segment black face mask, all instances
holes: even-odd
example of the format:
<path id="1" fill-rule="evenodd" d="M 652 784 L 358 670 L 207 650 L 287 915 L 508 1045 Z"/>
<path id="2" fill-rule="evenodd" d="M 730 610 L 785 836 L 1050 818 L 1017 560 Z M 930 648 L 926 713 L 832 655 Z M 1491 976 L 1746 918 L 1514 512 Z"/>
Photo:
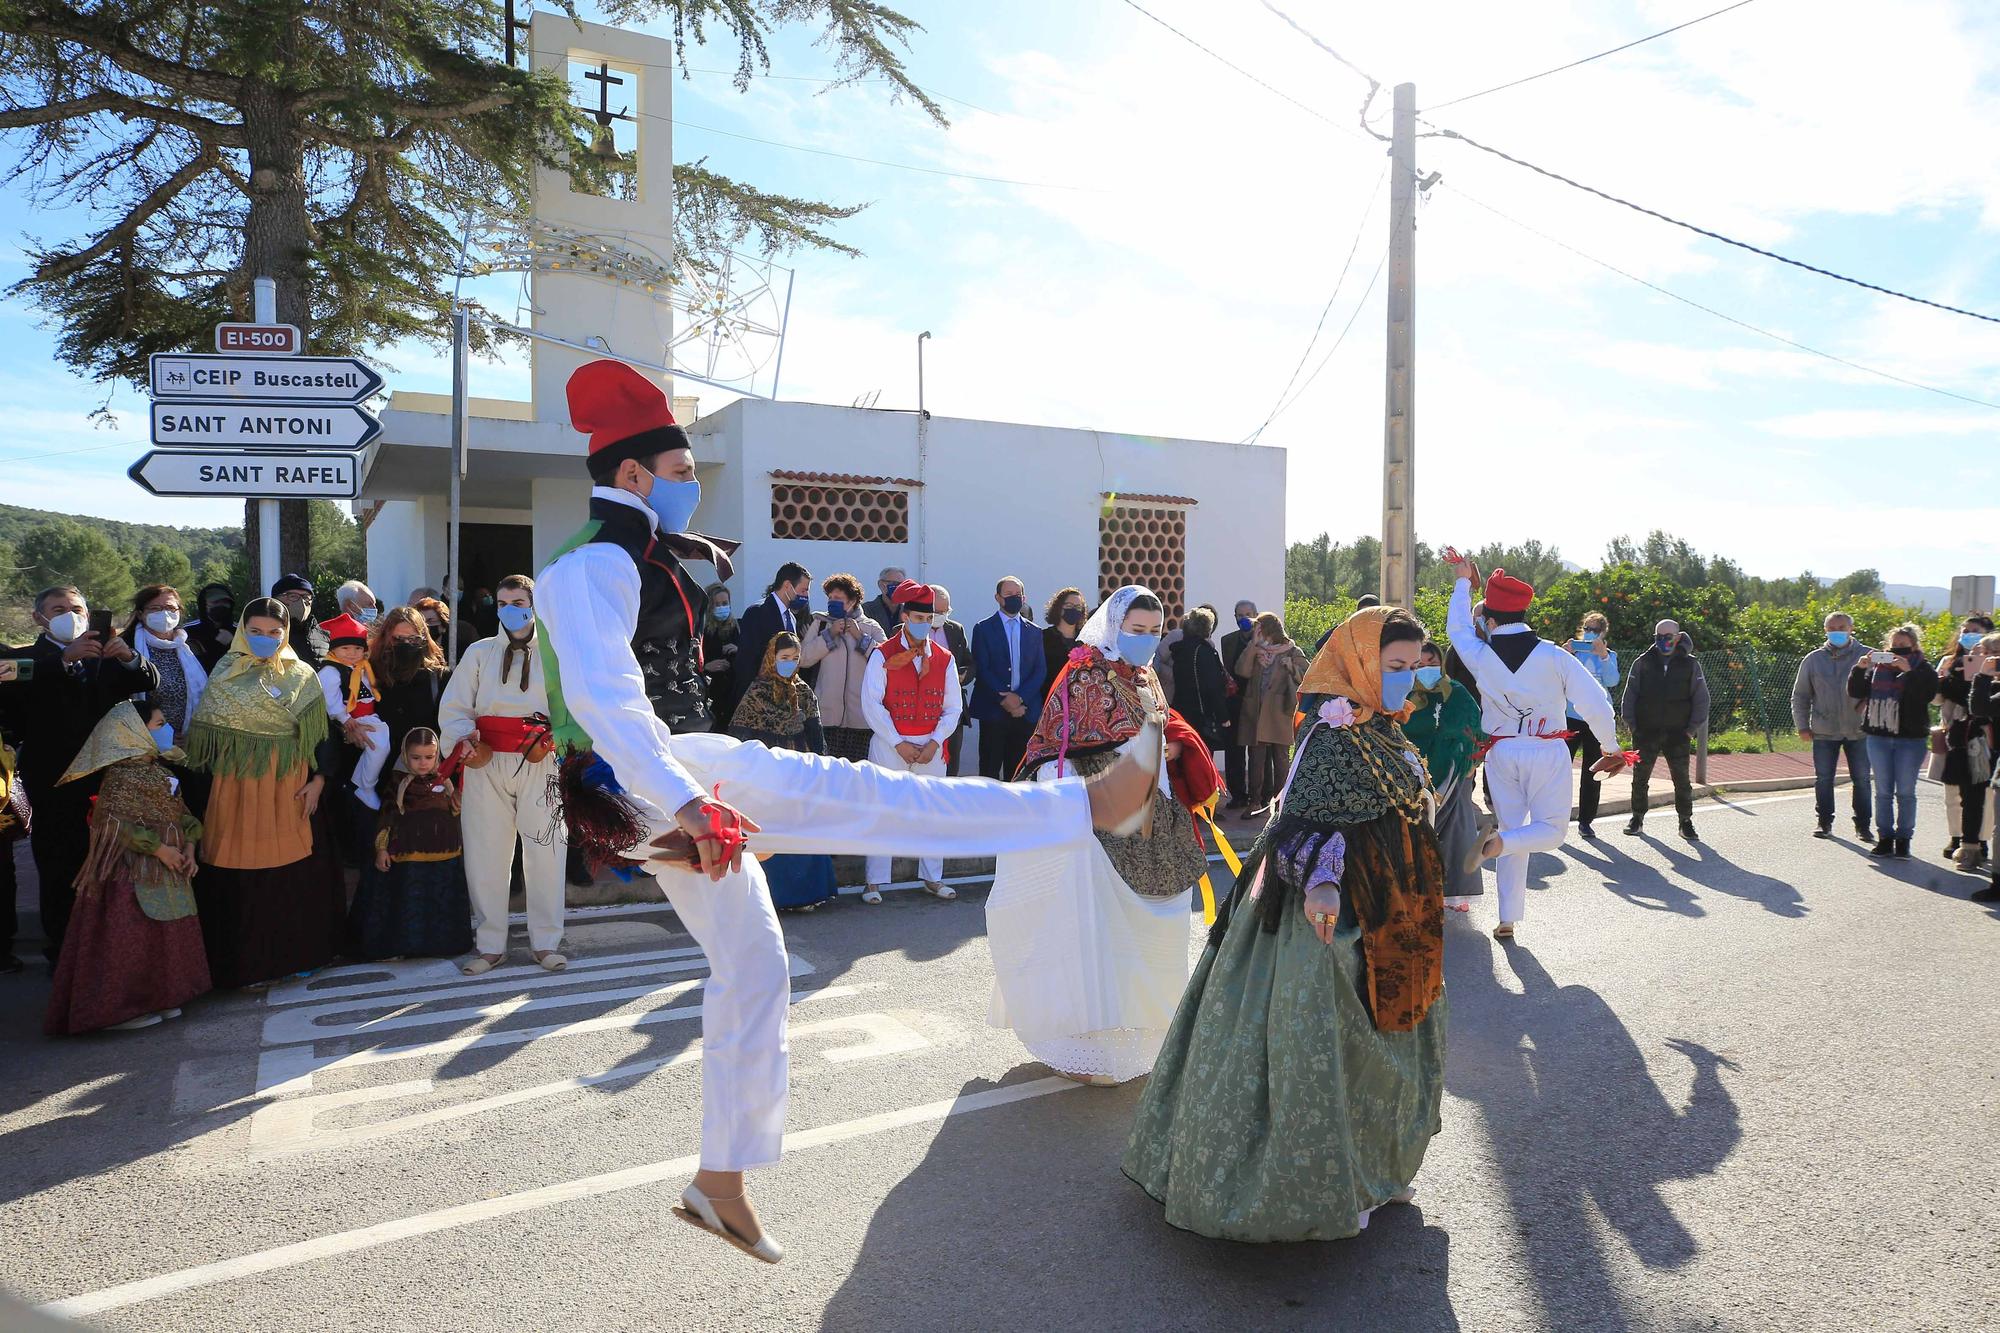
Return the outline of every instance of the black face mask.
<path id="1" fill-rule="evenodd" d="M 403 669 L 412 668 L 422 663 L 426 656 L 426 649 L 423 643 L 413 640 L 399 640 L 392 645 L 392 659 L 397 667 Z"/>
<path id="2" fill-rule="evenodd" d="M 209 623 L 230 628 L 235 622 L 235 608 L 232 602 L 215 602 L 205 608 L 204 617 Z"/>
<path id="3" fill-rule="evenodd" d="M 1072 607 L 1064 609 L 1060 616 L 1064 623 L 1072 625 L 1080 625 L 1085 619 L 1083 609 Z"/>

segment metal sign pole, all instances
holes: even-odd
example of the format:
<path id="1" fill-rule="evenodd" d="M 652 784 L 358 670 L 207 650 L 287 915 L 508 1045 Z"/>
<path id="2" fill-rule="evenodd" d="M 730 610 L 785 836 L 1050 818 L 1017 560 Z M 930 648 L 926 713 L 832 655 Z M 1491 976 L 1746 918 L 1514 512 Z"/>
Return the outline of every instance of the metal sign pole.
<path id="1" fill-rule="evenodd" d="M 281 576 L 280 505 L 276 499 L 263 499 L 258 501 L 259 552 L 258 557 L 261 584 L 257 595 L 267 595 Z M 253 280 L 253 319 L 260 324 L 273 324 L 277 320 L 275 279 L 258 277 Z"/>
<path id="2" fill-rule="evenodd" d="M 457 306 L 453 311 L 452 400 L 452 454 L 449 483 L 447 599 L 451 599 L 447 651 L 448 663 L 458 661 L 460 614 L 466 600 L 460 587 L 462 483 L 467 473 L 469 453 L 469 313 L 465 306 Z"/>

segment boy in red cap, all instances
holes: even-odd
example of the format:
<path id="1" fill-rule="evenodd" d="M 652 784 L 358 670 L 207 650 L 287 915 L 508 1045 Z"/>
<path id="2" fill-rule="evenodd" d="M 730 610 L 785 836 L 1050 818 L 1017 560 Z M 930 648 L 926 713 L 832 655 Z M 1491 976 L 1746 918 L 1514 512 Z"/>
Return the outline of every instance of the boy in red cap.
<path id="1" fill-rule="evenodd" d="M 863 675 L 861 706 L 872 731 L 869 761 L 889 769 L 943 777 L 948 770 L 946 747 L 963 711 L 955 661 L 948 648 L 932 639 L 934 594 L 928 586 L 906 579 L 890 592 L 889 601 L 902 619 L 894 634 L 871 653 Z M 892 867 L 891 855 L 878 852 L 867 857 L 865 903 L 879 904 Z M 943 883 L 942 857 L 921 858 L 918 871 L 926 893 L 941 899 L 956 899 L 956 891 Z"/>
<path id="2" fill-rule="evenodd" d="M 367 658 L 369 630 L 353 616 L 345 613 L 319 625 L 329 638 L 325 664 L 316 672 L 330 720 L 340 729 L 344 740 L 361 751 L 354 767 L 352 782 L 357 799 L 370 810 L 381 810 L 376 787 L 388 756 L 391 734 L 385 719 L 377 715 L 375 679 Z"/>
<path id="3" fill-rule="evenodd" d="M 919 856 L 973 856 L 1086 843 L 1097 828 L 1130 833 L 1150 806 L 1157 764 L 1125 762 L 1092 782 L 1008 785 L 976 779 L 929 778 L 748 743 L 707 731 L 698 636 L 707 597 L 681 567 L 678 554 L 707 559 L 728 574 L 721 545 L 686 531 L 701 496 L 691 449 L 658 384 L 621 362 L 596 361 L 577 369 L 567 385 L 572 425 L 589 435 L 590 521 L 536 578 L 537 639 L 553 737 L 565 756 L 565 781 L 587 753 L 610 771 L 612 787 L 646 825 L 660 854 L 649 866 L 711 967 L 703 992 L 703 1118 L 700 1168 L 675 1213 L 759 1260 L 776 1263 L 784 1248 L 764 1231 L 745 1193 L 743 1172 L 781 1157 L 787 1094 L 786 1021 L 791 983 L 784 938 L 758 861 L 742 854 L 747 834 L 758 852 L 860 854 L 891 844 Z M 636 842 L 619 851 L 647 856 Z"/>
<path id="4" fill-rule="evenodd" d="M 1492 742 L 1485 767 L 1497 828 L 1467 855 L 1468 871 L 1495 856 L 1500 918 L 1494 936 L 1511 939 L 1524 914 L 1528 862 L 1532 853 L 1557 848 L 1565 839 L 1571 806 L 1571 768 L 1567 745 L 1571 708 L 1602 745 L 1606 757 L 1593 767 L 1598 774 L 1613 772 L 1623 765 L 1611 702 L 1602 685 L 1574 656 L 1535 635 L 1524 621 L 1536 591 L 1527 583 L 1496 569 L 1484 583 L 1484 639 L 1475 627 L 1471 610 L 1471 583 L 1479 577 L 1476 566 L 1448 548 L 1444 557 L 1455 564 L 1456 581 L 1448 612 L 1448 633 L 1453 648 L 1475 677 L 1482 706 L 1482 727 Z"/>

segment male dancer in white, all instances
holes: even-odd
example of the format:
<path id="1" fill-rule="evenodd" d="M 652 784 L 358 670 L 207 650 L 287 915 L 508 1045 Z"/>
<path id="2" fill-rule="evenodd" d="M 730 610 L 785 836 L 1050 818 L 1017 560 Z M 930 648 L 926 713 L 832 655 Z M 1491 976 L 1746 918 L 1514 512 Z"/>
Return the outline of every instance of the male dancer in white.
<path id="1" fill-rule="evenodd" d="M 548 785 L 557 767 L 548 720 L 548 701 L 536 640 L 533 579 L 510 574 L 495 589 L 502 632 L 467 646 L 438 705 L 441 746 L 446 754 L 463 745 L 464 780 L 462 816 L 465 867 L 476 924 L 476 955 L 461 966 L 468 975 L 482 974 L 505 960 L 509 930 L 508 906 L 515 846 L 520 846 L 529 947 L 536 961 L 547 971 L 562 971 L 568 962 L 558 950 L 565 929 L 564 831 L 548 800 Z"/>
<path id="2" fill-rule="evenodd" d="M 1451 645 L 1476 678 L 1482 704 L 1482 729 L 1494 740 L 1485 767 L 1497 828 L 1467 855 L 1468 871 L 1495 856 L 1499 918 L 1494 937 L 1511 939 L 1524 915 L 1528 861 L 1533 852 L 1552 850 L 1563 843 L 1572 804 L 1569 751 L 1559 733 L 1568 731 L 1571 706 L 1603 747 L 1605 757 L 1592 767 L 1599 775 L 1617 771 L 1624 763 L 1615 728 L 1615 711 L 1601 683 L 1572 655 L 1536 636 L 1523 620 L 1535 594 L 1531 586 L 1497 568 L 1483 587 L 1487 638 L 1480 638 L 1471 615 L 1471 584 L 1479 575 L 1475 565 L 1448 548 L 1444 557 L 1455 564 L 1455 586 L 1449 606 L 1447 626 Z"/>
<path id="3" fill-rule="evenodd" d="M 683 573 L 671 549 L 700 500 L 691 449 L 657 384 L 621 363 L 598 360 L 575 371 L 567 387 L 572 425 L 590 434 L 591 522 L 539 576 L 537 604 L 551 716 L 560 742 L 587 743 L 664 843 L 677 835 L 693 839 L 701 873 L 676 860 L 655 867 L 662 888 L 711 966 L 703 998 L 703 1116 L 700 1169 L 675 1213 L 760 1260 L 776 1263 L 784 1250 L 763 1228 L 744 1191 L 743 1171 L 777 1162 L 781 1154 L 787 1093 L 786 1019 L 791 985 L 783 937 L 761 870 L 730 834 L 753 833 L 756 851 L 861 854 L 891 843 L 915 855 L 967 856 L 1089 842 L 1094 828 L 1135 831 L 1149 806 L 1158 763 L 1127 761 L 1094 782 L 1008 785 L 983 780 L 930 778 L 766 747 L 699 730 L 701 587 Z M 662 717 L 687 718 L 695 730 L 676 736 Z"/>

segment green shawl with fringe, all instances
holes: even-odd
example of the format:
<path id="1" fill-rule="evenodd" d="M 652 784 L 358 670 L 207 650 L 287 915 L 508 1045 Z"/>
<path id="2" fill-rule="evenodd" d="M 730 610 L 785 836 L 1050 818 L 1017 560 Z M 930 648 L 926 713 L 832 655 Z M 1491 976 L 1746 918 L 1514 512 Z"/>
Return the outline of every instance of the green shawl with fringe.
<path id="1" fill-rule="evenodd" d="M 261 660 L 248 651 L 248 634 L 240 632 L 209 678 L 183 744 L 191 767 L 213 774 L 249 780 L 288 772 L 302 764 L 313 767 L 317 748 L 329 732 L 325 702 L 315 673 L 283 641 L 274 657 Z"/>

